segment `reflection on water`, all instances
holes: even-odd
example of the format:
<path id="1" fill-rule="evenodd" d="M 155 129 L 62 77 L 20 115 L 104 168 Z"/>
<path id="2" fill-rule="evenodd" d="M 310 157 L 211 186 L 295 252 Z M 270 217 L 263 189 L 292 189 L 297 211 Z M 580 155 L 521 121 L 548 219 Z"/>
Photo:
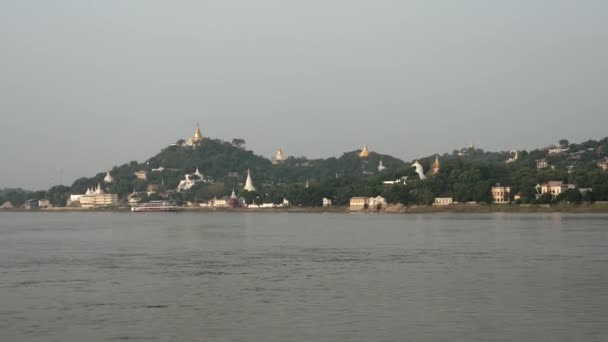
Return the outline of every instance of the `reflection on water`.
<path id="1" fill-rule="evenodd" d="M 124 340 L 191 341 L 235 340 L 272 341 L 400 341 L 404 340 L 453 341 L 608 341 L 608 215 L 525 214 L 455 215 L 219 214 L 136 214 L 102 213 L 45 214 L 1 213 L 0 224 L 0 330 L 3 341 L 112 341 Z"/>

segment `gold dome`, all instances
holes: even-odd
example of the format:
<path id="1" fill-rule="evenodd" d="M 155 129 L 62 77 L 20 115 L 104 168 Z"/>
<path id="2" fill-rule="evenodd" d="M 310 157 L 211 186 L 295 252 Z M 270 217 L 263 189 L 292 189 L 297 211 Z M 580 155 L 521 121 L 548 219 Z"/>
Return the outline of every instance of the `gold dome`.
<path id="1" fill-rule="evenodd" d="M 359 155 L 360 158 L 365 158 L 369 157 L 370 152 L 367 145 L 364 145 L 364 147 L 361 151 Z"/>

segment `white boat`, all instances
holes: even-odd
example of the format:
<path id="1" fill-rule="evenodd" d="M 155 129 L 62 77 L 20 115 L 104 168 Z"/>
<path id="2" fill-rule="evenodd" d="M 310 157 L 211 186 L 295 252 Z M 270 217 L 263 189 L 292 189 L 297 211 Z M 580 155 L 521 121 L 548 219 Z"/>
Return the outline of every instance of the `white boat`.
<path id="1" fill-rule="evenodd" d="M 173 202 L 167 201 L 151 201 L 147 203 L 137 204 L 132 206 L 131 209 L 132 212 L 175 212 L 180 210 L 180 207 L 176 206 Z"/>

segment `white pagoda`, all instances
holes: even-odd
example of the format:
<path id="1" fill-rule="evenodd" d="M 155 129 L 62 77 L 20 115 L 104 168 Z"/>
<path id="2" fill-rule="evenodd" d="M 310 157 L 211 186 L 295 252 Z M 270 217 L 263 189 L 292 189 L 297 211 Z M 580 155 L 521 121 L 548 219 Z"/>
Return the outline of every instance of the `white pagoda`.
<path id="1" fill-rule="evenodd" d="M 111 183 L 113 183 L 114 180 L 110 173 L 110 172 L 109 170 L 106 174 L 105 179 L 104 177 L 104 182 L 108 184 Z"/>
<path id="2" fill-rule="evenodd" d="M 253 184 L 251 177 L 251 174 L 249 168 L 247 172 L 247 177 L 246 182 L 244 188 L 244 190 L 251 192 L 256 191 L 256 189 Z"/>
<path id="3" fill-rule="evenodd" d="M 281 148 L 279 148 L 272 160 L 272 162 L 275 166 L 276 165 L 285 161 L 286 159 L 283 152 Z"/>
<path id="4" fill-rule="evenodd" d="M 383 165 L 383 161 L 381 160 L 380 160 L 377 168 L 379 172 L 381 172 L 387 168 Z"/>

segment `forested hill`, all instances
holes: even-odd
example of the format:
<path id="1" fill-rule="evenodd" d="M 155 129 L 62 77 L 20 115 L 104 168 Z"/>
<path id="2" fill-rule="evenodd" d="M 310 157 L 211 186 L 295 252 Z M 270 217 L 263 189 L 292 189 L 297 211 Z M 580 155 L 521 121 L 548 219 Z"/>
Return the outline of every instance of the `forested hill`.
<path id="1" fill-rule="evenodd" d="M 204 176 L 212 179 L 215 184 L 226 185 L 221 187 L 221 191 L 231 191 L 232 187 L 237 190 L 242 187 L 248 170 L 250 170 L 256 186 L 281 186 L 291 184 L 317 183 L 324 180 L 338 177 L 349 178 L 368 178 L 379 173 L 378 166 L 381 159 L 387 169 L 403 169 L 405 164 L 402 160 L 388 155 L 371 152 L 368 158 L 363 159 L 358 157 L 359 151 L 348 152 L 337 158 L 319 159 L 308 159 L 304 157 L 289 157 L 283 162 L 274 166 L 269 158 L 257 155 L 252 151 L 246 149 L 240 139 L 234 139 L 232 143 L 216 139 L 204 138 L 198 147 L 181 146 L 181 141 L 164 149 L 156 155 L 141 163 L 135 161 L 110 169 L 114 182 L 108 186 L 108 191 L 117 193 L 123 197 L 134 191 L 145 191 L 147 184 L 164 184 L 165 189 L 175 189 L 186 173 L 193 173 L 197 167 Z M 100 172 L 94 177 L 77 179 L 70 189 L 72 193 L 83 193 L 88 188 L 102 182 L 106 172 Z M 147 181 L 138 180 L 135 175 L 136 171 L 147 171 Z M 219 195 L 218 191 L 213 191 L 213 195 Z"/>
<path id="2" fill-rule="evenodd" d="M 410 164 L 394 157 L 373 152 L 366 158 L 359 158 L 359 150 L 345 153 L 338 157 L 323 159 L 308 159 L 304 157 L 288 157 L 284 162 L 274 165 L 269 159 L 244 148 L 244 141 L 235 138 L 232 142 L 206 138 L 197 147 L 182 146 L 182 140 L 143 162 L 131 162 L 111 169 L 112 183 L 104 184 L 105 171 L 101 170 L 96 176 L 77 179 L 71 186 L 57 186 L 46 191 L 32 192 L 20 190 L 0 190 L 0 204 L 10 200 L 16 207 L 28 198 L 48 198 L 56 205 L 62 205 L 70 194 L 82 194 L 90 187 L 102 184 L 107 192 L 118 193 L 123 200 L 132 192 L 145 192 L 151 185 L 157 187 L 162 195 L 178 201 L 202 201 L 210 198 L 226 196 L 234 189 L 238 192 L 242 187 L 249 169 L 258 192 L 251 194 L 241 191 L 241 195 L 276 202 L 285 197 L 297 205 L 318 205 L 323 197 L 329 197 L 339 204 L 346 204 L 351 196 L 370 196 L 383 195 L 391 202 L 429 204 L 435 197 L 448 196 L 462 202 L 467 201 L 490 202 L 490 187 L 497 183 L 511 186 L 513 193 L 521 193 L 524 204 L 536 201 L 534 185 L 552 180 L 567 182 L 581 188 L 590 188 L 593 192 L 581 200 L 608 200 L 608 173 L 598 166 L 608 155 L 608 137 L 598 141 L 591 140 L 577 144 L 571 144 L 563 139 L 558 145 L 527 151 L 488 152 L 471 147 L 439 155 L 441 166 L 438 174 L 420 182 Z M 200 184 L 185 192 L 174 192 L 186 173 L 193 173 L 197 167 L 209 182 Z M 425 170 L 429 170 L 435 158 L 432 154 L 419 159 Z M 397 180 L 404 176 L 408 177 L 407 183 L 388 187 L 382 182 Z M 138 179 L 135 174 L 144 170 L 148 179 Z M 547 168 L 537 168 L 537 162 L 545 160 Z M 377 170 L 381 160 L 386 170 Z"/>

